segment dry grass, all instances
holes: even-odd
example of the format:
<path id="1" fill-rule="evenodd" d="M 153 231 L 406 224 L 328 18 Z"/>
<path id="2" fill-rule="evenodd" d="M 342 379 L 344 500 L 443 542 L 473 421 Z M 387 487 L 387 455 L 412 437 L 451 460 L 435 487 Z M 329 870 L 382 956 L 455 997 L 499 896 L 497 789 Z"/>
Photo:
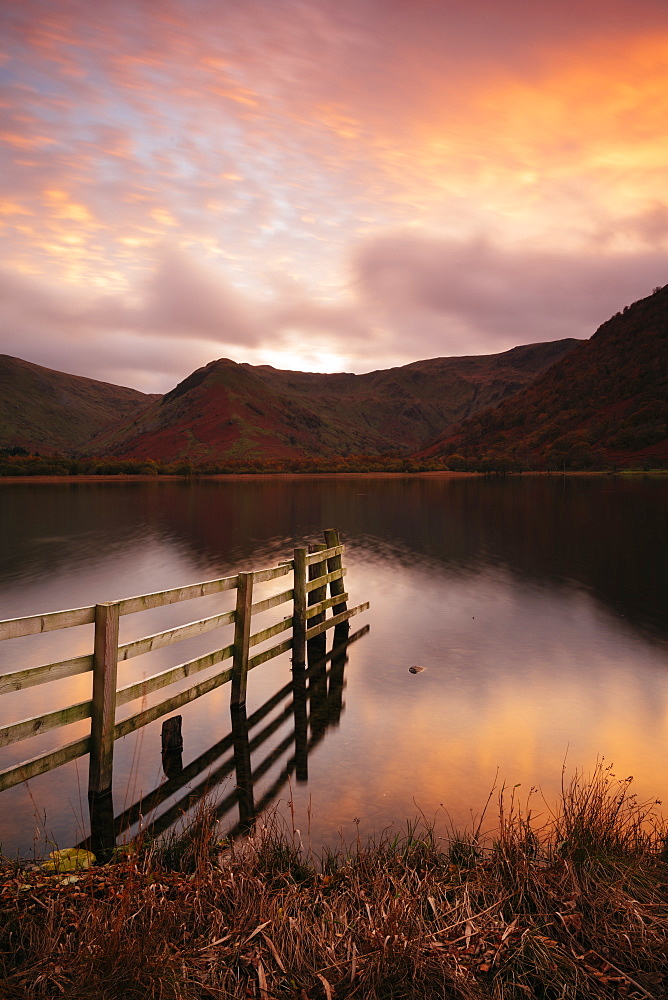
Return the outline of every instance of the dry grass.
<path id="1" fill-rule="evenodd" d="M 198 1000 L 205 997 L 313 1000 L 341 998 L 408 998 L 584 1000 L 662 998 L 668 994 L 668 861 L 665 851 L 666 830 L 652 805 L 637 804 L 627 781 L 619 782 L 601 765 L 589 780 L 577 775 L 564 789 L 558 810 L 538 818 L 502 791 L 496 839 L 483 845 L 478 831 L 440 842 L 426 823 L 409 826 L 405 835 L 306 858 L 291 830 L 274 819 L 259 826 L 254 836 L 219 853 L 213 825 L 203 808 L 190 832 L 168 844 L 134 847 L 112 864 L 82 873 L 75 883 L 5 864 L 0 906 L 1 1000 L 68 998 Z"/>

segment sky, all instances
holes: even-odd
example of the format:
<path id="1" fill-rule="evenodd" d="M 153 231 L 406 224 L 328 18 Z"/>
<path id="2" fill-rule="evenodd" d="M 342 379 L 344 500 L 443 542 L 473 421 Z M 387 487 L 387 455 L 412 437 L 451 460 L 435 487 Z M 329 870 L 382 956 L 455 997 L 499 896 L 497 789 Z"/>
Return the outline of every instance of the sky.
<path id="1" fill-rule="evenodd" d="M 13 0 L 0 0 L 0 351 L 56 369 L 160 393 L 215 357 L 301 370 L 366 372 L 431 357 L 496 353 L 524 343 L 590 336 L 610 315 L 668 281 L 668 0 L 408 0 Z"/>

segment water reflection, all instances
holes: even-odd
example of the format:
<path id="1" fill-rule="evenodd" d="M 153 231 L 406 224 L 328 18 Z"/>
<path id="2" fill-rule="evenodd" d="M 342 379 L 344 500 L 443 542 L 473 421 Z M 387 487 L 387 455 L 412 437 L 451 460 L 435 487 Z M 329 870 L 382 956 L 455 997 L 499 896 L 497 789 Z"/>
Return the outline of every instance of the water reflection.
<path id="1" fill-rule="evenodd" d="M 311 640 L 308 647 L 309 665 L 294 664 L 293 679 L 248 716 L 245 705 L 230 705 L 231 731 L 184 768 L 182 762 L 181 717 L 172 718 L 163 725 L 162 757 L 165 782 L 114 817 L 112 794 L 89 799 L 91 836 L 79 845 L 89 848 L 99 857 L 109 857 L 117 843 L 142 830 L 155 837 L 184 820 L 205 795 L 232 836 L 249 831 L 255 819 L 275 798 L 293 774 L 302 782 L 308 780 L 308 757 L 325 737 L 328 728 L 338 726 L 342 713 L 345 669 L 350 645 L 369 632 L 368 624 L 350 635 L 349 624 L 335 627 L 332 648 L 328 654 L 321 639 Z M 253 768 L 252 758 L 281 728 L 292 717 L 295 727 Z M 278 776 L 256 801 L 255 784 L 287 754 Z M 235 787 L 224 797 L 216 790 L 229 775 L 234 775 Z M 278 714 L 260 730 L 252 732 L 277 709 Z M 238 819 L 230 820 L 228 814 L 235 804 L 238 809 Z"/>
<path id="2" fill-rule="evenodd" d="M 351 650 L 346 673 L 346 707 L 342 715 L 343 674 L 337 682 L 335 663 L 309 664 L 310 676 L 289 676 L 290 696 L 270 720 L 263 762 L 255 762 L 253 720 L 288 678 L 288 660 L 253 672 L 247 709 L 253 782 L 244 806 L 247 817 L 284 792 L 285 757 L 291 760 L 290 793 L 299 823 L 319 844 L 356 833 L 355 816 L 369 831 L 400 821 L 420 808 L 431 815 L 442 805 L 459 825 L 485 799 L 496 774 L 529 787 L 540 782 L 549 800 L 559 787 L 562 762 L 587 767 L 602 753 L 638 779 L 640 794 L 668 796 L 664 760 L 668 752 L 666 480 L 556 477 L 529 479 L 257 479 L 200 483 L 110 484 L 0 487 L 0 511 L 5 529 L 0 560 L 2 618 L 122 597 L 272 564 L 331 525 L 340 528 L 346 542 L 350 602 L 371 601 L 369 637 Z M 68 765 L 52 778 L 43 777 L 5 795 L 0 812 L 0 840 L 8 850 L 30 843 L 35 823 L 62 847 L 82 838 L 85 822 L 76 768 Z M 217 743 L 229 696 L 214 693 L 184 709 L 183 773 L 175 765 L 166 783 L 194 781 L 192 769 L 214 746 L 219 750 L 206 766 L 239 813 L 233 728 Z M 115 795 L 121 814 L 158 782 L 162 771 L 159 728 L 117 743 Z M 90 651 L 85 631 L 72 649 L 64 632 L 34 637 L 36 653 L 20 640 L 0 644 L 0 672 Z M 49 686 L 0 699 L 6 722 L 30 715 Z M 127 621 L 123 641 L 177 624 L 169 607 L 146 623 Z M 68 704 L 89 697 L 88 677 L 54 683 L 55 699 Z M 6 750 L 0 767 L 51 747 L 46 734 Z M 152 672 L 199 653 L 200 649 L 164 650 Z M 142 678 L 140 657 L 121 666 L 123 685 Z M 83 734 L 70 727 L 61 731 L 63 742 Z M 227 609 L 214 600 L 201 615 Z M 428 668 L 417 676 L 407 673 L 413 663 Z M 138 827 L 139 814 L 123 830 Z"/>
<path id="3" fill-rule="evenodd" d="M 26 613 L 20 590 L 61 573 L 73 598 L 80 593 L 72 570 L 104 560 L 106 585 L 95 598 L 107 600 L 125 591 L 123 574 L 117 579 L 121 557 L 139 545 L 156 574 L 157 550 L 169 548 L 171 558 L 162 569 L 172 584 L 174 555 L 212 574 L 253 567 L 260 558 L 279 558 L 298 541 L 307 541 L 329 524 L 336 524 L 356 544 L 406 565 L 433 560 L 454 573 L 476 571 L 482 565 L 503 565 L 512 573 L 539 585 L 584 587 L 643 631 L 665 640 L 668 636 L 665 602 L 668 586 L 668 571 L 665 560 L 667 481 L 660 479 L 548 476 L 533 478 L 460 479 L 407 477 L 378 479 L 352 480 L 257 478 L 196 483 L 82 484 L 0 486 L 0 512 L 4 529 L 0 565 L 0 585 L 10 613 Z M 9 595 L 5 589 L 11 581 L 20 591 Z M 65 597 L 62 584 L 58 596 L 49 594 L 50 602 Z M 142 573 L 136 562 L 127 575 Z"/>

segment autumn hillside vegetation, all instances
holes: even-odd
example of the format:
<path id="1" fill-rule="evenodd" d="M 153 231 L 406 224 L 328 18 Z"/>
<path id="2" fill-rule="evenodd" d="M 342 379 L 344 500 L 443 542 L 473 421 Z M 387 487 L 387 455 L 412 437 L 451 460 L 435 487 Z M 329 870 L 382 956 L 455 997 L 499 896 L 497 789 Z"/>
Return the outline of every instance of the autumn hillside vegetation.
<path id="1" fill-rule="evenodd" d="M 485 467 L 502 471 L 521 468 L 585 470 L 591 468 L 639 467 L 655 468 L 668 466 L 668 284 L 612 317 L 587 341 L 581 343 L 537 377 L 532 384 L 505 401 L 450 428 L 416 456 L 422 459 L 442 457 L 451 468 Z"/>
<path id="2" fill-rule="evenodd" d="M 188 828 L 165 843 L 143 842 L 118 851 L 111 863 L 67 876 L 4 861 L 0 908 L 0 995 L 6 1000 L 66 997 L 70 1000 L 245 998 L 312 1000 L 343 998 L 451 998 L 455 1000 L 595 1000 L 663 998 L 668 980 L 668 865 L 665 827 L 653 804 L 642 806 L 630 792 L 631 779 L 619 781 L 601 765 L 588 780 L 577 774 L 565 787 L 557 810 L 540 803 L 542 816 L 532 811 L 536 793 L 521 807 L 512 792 L 501 792 L 495 833 L 485 839 L 478 828 L 440 840 L 425 821 L 408 825 L 402 835 L 389 834 L 315 855 L 303 848 L 298 831 L 272 820 L 259 821 L 252 835 L 233 844 L 220 843 L 213 816 L 202 806 Z"/>

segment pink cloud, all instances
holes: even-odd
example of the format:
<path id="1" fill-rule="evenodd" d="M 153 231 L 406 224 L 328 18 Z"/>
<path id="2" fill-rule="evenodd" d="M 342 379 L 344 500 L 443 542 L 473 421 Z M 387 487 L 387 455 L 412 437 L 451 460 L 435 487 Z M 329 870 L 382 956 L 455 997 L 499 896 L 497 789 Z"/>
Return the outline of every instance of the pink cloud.
<path id="1" fill-rule="evenodd" d="M 311 367 L 313 358 L 333 352 L 342 359 L 341 368 L 360 372 L 428 357 L 499 352 L 522 343 L 590 336 L 601 322 L 629 302 L 648 294 L 654 285 L 666 283 L 666 254 L 650 251 L 643 254 L 574 256 L 507 250 L 480 240 L 467 242 L 428 240 L 407 233 L 360 245 L 354 263 L 356 296 L 345 305 L 313 302 L 298 285 L 283 285 L 272 302 L 258 303 L 234 289 L 223 275 L 182 254 L 165 251 L 152 275 L 136 282 L 131 295 L 90 292 L 84 300 L 78 291 L 50 287 L 38 278 L 0 273 L 0 326 L 3 331 L 3 351 L 53 367 L 136 386 L 147 391 L 165 391 L 195 368 L 219 356 L 282 365 L 296 368 L 301 349 L 305 368 Z"/>
<path id="2" fill-rule="evenodd" d="M 654 286 L 665 283 L 668 273 L 668 255 L 659 249 L 632 254 L 618 254 L 538 252 L 530 248 L 507 250 L 481 238 L 465 241 L 426 239 L 409 233 L 380 238 L 359 248 L 355 263 L 361 295 L 393 329 L 397 342 L 406 333 L 411 334 L 421 356 L 432 353 L 434 348 L 447 347 L 444 353 L 463 354 L 465 344 L 476 344 L 475 354 L 505 349 L 516 344 L 565 338 L 590 336 L 601 322 L 630 302 L 650 293 Z"/>

